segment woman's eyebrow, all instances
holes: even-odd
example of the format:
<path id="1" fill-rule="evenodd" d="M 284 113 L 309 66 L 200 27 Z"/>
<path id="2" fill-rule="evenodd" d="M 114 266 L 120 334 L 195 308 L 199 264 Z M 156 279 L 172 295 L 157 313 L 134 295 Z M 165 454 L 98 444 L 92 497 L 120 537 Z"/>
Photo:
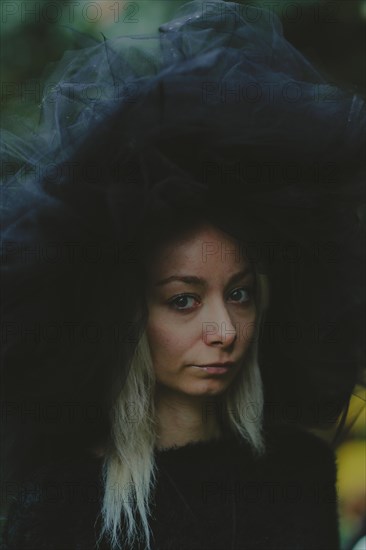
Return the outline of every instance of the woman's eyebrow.
<path id="1" fill-rule="evenodd" d="M 228 282 L 228 286 L 241 280 L 245 277 L 249 275 L 254 275 L 254 273 L 251 267 L 249 265 L 248 267 L 241 271 L 236 273 L 231 276 Z"/>
<path id="2" fill-rule="evenodd" d="M 155 286 L 160 286 L 176 281 L 182 282 L 186 284 L 199 286 L 203 286 L 203 287 L 207 286 L 207 281 L 197 276 L 189 275 L 172 275 L 155 283 Z M 248 275 L 253 273 L 252 269 L 249 266 L 247 269 L 243 270 L 232 275 L 229 280 L 227 284 L 228 286 L 234 283 Z"/>

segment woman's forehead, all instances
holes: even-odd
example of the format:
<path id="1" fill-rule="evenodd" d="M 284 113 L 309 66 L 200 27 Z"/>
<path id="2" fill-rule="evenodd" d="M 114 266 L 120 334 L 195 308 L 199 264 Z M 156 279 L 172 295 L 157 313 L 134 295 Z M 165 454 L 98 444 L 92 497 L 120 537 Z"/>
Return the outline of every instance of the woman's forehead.
<path id="1" fill-rule="evenodd" d="M 232 273 L 245 268 L 250 269 L 250 263 L 243 253 L 239 241 L 208 223 L 193 231 L 188 233 L 184 236 L 180 235 L 177 239 L 172 238 L 159 246 L 151 257 L 150 268 L 153 275 L 164 274 L 173 270 L 177 274 L 187 275 L 188 274 L 207 274 L 213 269 L 222 273 Z"/>

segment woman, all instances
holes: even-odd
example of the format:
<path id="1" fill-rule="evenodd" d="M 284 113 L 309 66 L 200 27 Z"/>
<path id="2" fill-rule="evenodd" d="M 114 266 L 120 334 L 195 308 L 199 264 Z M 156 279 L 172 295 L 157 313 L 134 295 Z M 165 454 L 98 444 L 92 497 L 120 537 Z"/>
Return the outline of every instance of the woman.
<path id="1" fill-rule="evenodd" d="M 6 183 L 5 282 L 8 289 L 5 310 L 7 327 L 5 378 L 8 400 L 19 407 L 9 411 L 8 438 L 11 458 L 20 449 L 29 453 L 26 469 L 23 460 L 12 475 L 23 482 L 9 514 L 4 536 L 9 548 L 113 548 L 204 549 L 240 548 L 339 549 L 335 484 L 336 468 L 332 449 L 304 429 L 334 423 L 347 404 L 358 376 L 363 304 L 362 257 L 357 207 L 360 200 L 365 103 L 358 96 L 332 86 L 283 38 L 279 21 L 263 9 L 247 17 L 239 4 L 191 2 L 183 7 L 179 17 L 160 28 L 160 37 L 111 41 L 63 58 L 55 74 L 60 83 L 43 100 L 43 123 L 25 167 Z M 30 395 L 41 411 L 30 427 L 21 405 Z M 20 141 L 7 135 L 7 162 L 19 160 Z M 98 102 L 86 92 L 100 82 Z M 49 404 L 58 412 L 50 423 Z M 28 443 L 20 443 L 23 433 L 30 434 Z M 37 338 L 29 338 L 29 324 L 36 333 Z"/>
<path id="2" fill-rule="evenodd" d="M 184 549 L 263 548 L 338 548 L 335 482 L 336 469 L 332 451 L 315 437 L 295 429 L 266 432 L 263 426 L 263 387 L 257 359 L 258 340 L 256 329 L 263 315 L 267 291 L 266 280 L 243 254 L 243 244 L 202 218 L 188 216 L 159 226 L 166 239 L 149 238 L 146 253 L 146 300 L 148 315 L 145 331 L 139 340 L 126 381 L 113 406 L 110 442 L 77 458 L 55 462 L 38 471 L 25 488 L 8 522 L 9 548 L 95 548 L 98 535 L 101 547 L 144 548 Z"/>

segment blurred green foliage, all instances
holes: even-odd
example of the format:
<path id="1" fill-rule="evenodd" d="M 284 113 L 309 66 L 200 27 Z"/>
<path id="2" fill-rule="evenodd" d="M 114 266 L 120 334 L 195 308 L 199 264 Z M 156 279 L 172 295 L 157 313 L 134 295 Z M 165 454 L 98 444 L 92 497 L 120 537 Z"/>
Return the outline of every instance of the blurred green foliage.
<path id="1" fill-rule="evenodd" d="M 3 116 L 13 112 L 25 116 L 29 115 L 39 99 L 34 93 L 34 105 L 30 99 L 31 93 L 24 101 L 24 85 L 41 77 L 47 65 L 61 58 L 64 50 L 78 48 L 82 34 L 100 40 L 103 36 L 112 37 L 123 35 L 157 32 L 158 26 L 172 17 L 175 11 L 186 0 L 139 0 L 133 1 L 115 0 L 1 0 L 1 103 Z M 258 4 L 277 13 L 283 22 L 285 36 L 328 76 L 329 80 L 352 89 L 365 96 L 365 58 L 364 29 L 366 17 L 366 0 L 244 0 L 240 0 L 244 10 L 253 11 Z"/>

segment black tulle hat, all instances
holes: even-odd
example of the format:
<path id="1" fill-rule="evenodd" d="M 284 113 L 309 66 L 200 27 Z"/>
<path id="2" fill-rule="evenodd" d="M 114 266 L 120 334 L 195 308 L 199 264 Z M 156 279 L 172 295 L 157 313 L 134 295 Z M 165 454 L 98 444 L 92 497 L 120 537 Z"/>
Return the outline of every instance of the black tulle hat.
<path id="1" fill-rule="evenodd" d="M 260 336 L 260 363 L 265 387 L 266 423 L 297 423 L 307 426 L 331 425 L 343 409 L 360 374 L 363 356 L 364 308 L 364 262 L 362 224 L 365 130 L 365 104 L 361 97 L 328 83 L 319 72 L 283 38 L 281 22 L 268 10 L 256 8 L 249 18 L 238 3 L 220 2 L 190 2 L 181 8 L 176 18 L 160 27 L 157 36 L 137 36 L 106 40 L 66 53 L 46 81 L 38 129 L 20 137 L 4 131 L 3 240 L 3 370 L 6 442 L 10 449 L 31 449 L 36 463 L 39 457 L 94 445 L 108 434 L 108 407 L 112 396 L 121 387 L 147 315 L 143 299 L 142 251 L 157 227 L 169 227 L 199 214 L 240 239 L 250 260 L 268 276 L 272 298 Z"/>

